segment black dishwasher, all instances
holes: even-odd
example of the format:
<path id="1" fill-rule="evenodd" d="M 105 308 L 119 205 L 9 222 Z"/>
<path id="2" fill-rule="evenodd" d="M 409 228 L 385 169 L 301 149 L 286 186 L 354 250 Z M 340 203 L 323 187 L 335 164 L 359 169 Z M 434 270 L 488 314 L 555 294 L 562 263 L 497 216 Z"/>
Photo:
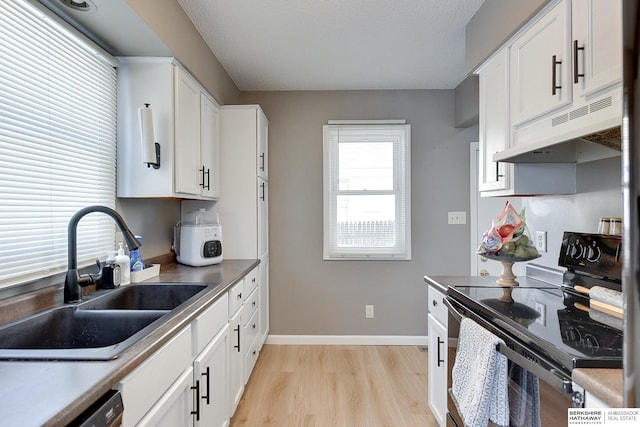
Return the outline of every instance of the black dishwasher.
<path id="1" fill-rule="evenodd" d="M 116 390 L 111 390 L 103 396 L 67 426 L 72 427 L 116 427 L 120 426 L 122 422 L 123 406 L 122 398 L 120 392 Z"/>

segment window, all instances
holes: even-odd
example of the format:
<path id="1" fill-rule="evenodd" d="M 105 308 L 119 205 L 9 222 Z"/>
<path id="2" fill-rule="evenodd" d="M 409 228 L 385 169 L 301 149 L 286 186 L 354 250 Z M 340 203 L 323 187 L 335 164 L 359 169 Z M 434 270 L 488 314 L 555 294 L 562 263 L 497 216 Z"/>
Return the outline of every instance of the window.
<path id="1" fill-rule="evenodd" d="M 410 125 L 402 124 L 354 123 L 335 123 L 331 123 L 323 128 L 324 144 L 324 260 L 349 259 L 393 259 L 406 260 L 411 259 L 410 224 Z"/>
<path id="2" fill-rule="evenodd" d="M 67 227 L 70 217 L 81 207 L 97 204 L 115 208 L 116 92 L 116 78 L 115 61 L 83 38 L 36 2 L 16 1 L 0 1 L 0 127 L 0 288 L 49 276 L 67 269 Z M 80 221 L 78 232 L 78 265 L 89 265 L 115 246 L 115 226 L 111 218 L 101 214 L 90 214 Z"/>

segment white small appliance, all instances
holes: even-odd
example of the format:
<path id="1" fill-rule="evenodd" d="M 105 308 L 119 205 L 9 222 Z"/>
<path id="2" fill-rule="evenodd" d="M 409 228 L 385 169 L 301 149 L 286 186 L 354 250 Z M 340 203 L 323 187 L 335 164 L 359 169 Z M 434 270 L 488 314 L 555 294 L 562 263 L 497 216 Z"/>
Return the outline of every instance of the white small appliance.
<path id="1" fill-rule="evenodd" d="M 222 244 L 222 228 L 219 222 L 217 213 L 210 212 L 200 208 L 198 211 L 184 214 L 182 220 L 178 223 L 174 229 L 174 249 L 179 263 L 192 266 L 203 266 L 221 263 L 223 259 Z"/>

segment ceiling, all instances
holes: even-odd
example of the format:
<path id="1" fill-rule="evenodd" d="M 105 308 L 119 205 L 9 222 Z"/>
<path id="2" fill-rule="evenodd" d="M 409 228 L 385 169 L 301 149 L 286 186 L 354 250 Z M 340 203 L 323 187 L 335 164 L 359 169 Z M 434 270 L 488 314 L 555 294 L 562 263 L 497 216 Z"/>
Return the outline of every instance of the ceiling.
<path id="1" fill-rule="evenodd" d="M 211 0 L 177 0 L 211 49 L 239 88 L 244 91 L 333 90 L 413 89 L 453 89 L 464 79 L 465 26 L 485 0 Z"/>

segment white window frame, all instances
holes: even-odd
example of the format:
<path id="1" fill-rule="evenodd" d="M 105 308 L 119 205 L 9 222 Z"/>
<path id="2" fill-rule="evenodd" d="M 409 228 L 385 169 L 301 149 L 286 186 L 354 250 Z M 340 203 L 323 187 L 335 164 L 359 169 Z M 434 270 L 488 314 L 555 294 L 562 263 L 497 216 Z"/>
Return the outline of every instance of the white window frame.
<path id="1" fill-rule="evenodd" d="M 0 289 L 38 281 L 55 279 L 67 269 L 67 226 L 72 215 L 81 208 L 91 205 L 100 205 L 115 208 L 116 150 L 116 72 L 117 60 L 35 0 L 12 0 L 0 4 L 0 40 L 3 47 L 0 58 L 0 214 Z M 108 251 L 115 248 L 116 226 L 109 216 L 98 213 L 85 216 L 77 226 L 77 260 L 80 267 L 94 264 L 97 258 L 104 259 Z"/>
<path id="2" fill-rule="evenodd" d="M 339 121 L 335 120 L 323 127 L 323 204 L 324 211 L 323 220 L 323 260 L 411 260 L 411 182 L 410 153 L 411 127 L 403 120 Z M 366 134 L 384 132 L 386 138 L 391 138 L 394 144 L 393 175 L 393 190 L 348 190 L 339 190 L 338 160 L 339 133 L 342 129 L 350 133 L 350 142 L 361 137 L 363 142 Z M 338 195 L 360 195 L 394 195 L 396 202 L 396 216 L 394 225 L 395 235 L 395 245 L 387 247 L 376 247 L 363 245 L 354 247 L 339 246 L 338 241 L 337 223 Z M 361 131 L 363 136 L 357 136 Z"/>

